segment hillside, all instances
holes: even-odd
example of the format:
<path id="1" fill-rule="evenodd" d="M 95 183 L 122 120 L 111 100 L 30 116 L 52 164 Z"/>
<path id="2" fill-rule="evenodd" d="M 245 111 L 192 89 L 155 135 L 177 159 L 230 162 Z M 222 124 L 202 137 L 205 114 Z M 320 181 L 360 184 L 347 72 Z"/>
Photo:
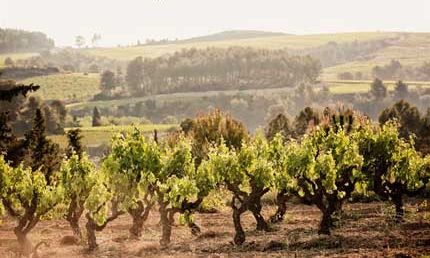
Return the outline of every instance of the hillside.
<path id="1" fill-rule="evenodd" d="M 100 78 L 99 74 L 89 74 L 87 75 L 75 73 L 68 74 L 65 73 L 61 74 L 57 74 L 44 76 L 40 76 L 34 77 L 21 81 L 26 84 L 33 83 L 42 87 L 34 94 L 42 97 L 47 100 L 60 99 L 68 101 L 86 101 L 91 98 L 96 94 L 100 92 L 99 87 L 99 82 Z"/>
<path id="2" fill-rule="evenodd" d="M 107 57 L 120 60 L 130 60 L 138 56 L 149 57 L 156 57 L 167 54 L 171 54 L 184 48 L 228 47 L 235 46 L 274 49 L 280 49 L 284 48 L 296 50 L 321 46 L 331 42 L 343 43 L 357 41 L 365 41 L 386 39 L 399 37 L 401 33 L 385 32 L 362 32 L 358 33 L 347 33 L 325 34 L 302 35 L 269 36 L 239 39 L 230 39 L 211 41 L 199 41 L 193 40 L 193 42 L 181 41 L 173 44 L 161 45 L 153 45 L 126 47 L 100 48 L 94 48 L 82 50 L 90 54 Z"/>
<path id="3" fill-rule="evenodd" d="M 322 79 L 329 80 L 337 79 L 337 74 L 343 72 L 361 72 L 364 74 L 369 74 L 374 65 L 385 65 L 393 59 L 397 59 L 403 64 L 409 66 L 419 66 L 424 62 L 430 60 L 430 33 L 377 32 L 368 32 L 325 34 L 301 35 L 281 35 L 262 32 L 255 32 L 240 33 L 232 31 L 175 42 L 177 43 L 162 45 L 152 45 L 128 47 L 102 48 L 95 48 L 83 50 L 92 55 L 108 57 L 114 59 L 128 61 L 138 56 L 149 57 L 151 58 L 173 53 L 184 48 L 195 48 L 218 47 L 224 48 L 233 46 L 237 46 L 272 49 L 289 49 L 294 53 L 301 52 L 305 53 L 312 49 L 321 48 L 331 43 L 342 44 L 351 44 L 382 41 L 386 44 L 382 47 L 377 49 L 373 52 L 355 56 L 353 59 L 345 63 L 341 63 L 325 68 L 322 75 Z M 246 38 L 247 33 L 249 37 Z"/>
<path id="4" fill-rule="evenodd" d="M 54 41 L 45 34 L 41 32 L 21 30 L 5 28 L 0 28 L 0 53 L 9 53 L 14 52 L 18 53 L 27 52 L 37 52 L 46 51 L 52 49 L 55 45 Z"/>
<path id="5" fill-rule="evenodd" d="M 199 42 L 200 42 L 231 40 L 235 40 L 255 38 L 272 37 L 290 35 L 285 33 L 279 32 L 272 32 L 252 30 L 232 30 L 230 31 L 225 31 L 204 36 L 201 36 L 188 39 L 179 41 L 182 43 Z"/>

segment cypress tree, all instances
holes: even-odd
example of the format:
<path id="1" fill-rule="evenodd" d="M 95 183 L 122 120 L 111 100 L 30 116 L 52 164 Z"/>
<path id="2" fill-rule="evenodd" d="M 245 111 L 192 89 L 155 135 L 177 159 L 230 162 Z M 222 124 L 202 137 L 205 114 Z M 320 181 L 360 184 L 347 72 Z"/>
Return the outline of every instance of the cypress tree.
<path id="1" fill-rule="evenodd" d="M 81 130 L 79 129 L 76 129 L 68 131 L 67 136 L 68 140 L 67 157 L 69 157 L 70 158 L 73 154 L 74 153 L 79 156 L 80 159 L 81 157 L 83 152 L 83 148 L 82 143 L 81 141 L 83 137 L 81 134 Z"/>
<path id="2" fill-rule="evenodd" d="M 101 126 L 102 124 L 101 119 L 101 115 L 97 107 L 94 107 L 92 121 L 92 126 L 94 127 Z"/>
<path id="3" fill-rule="evenodd" d="M 46 130 L 45 119 L 41 110 L 36 108 L 32 129 L 25 135 L 25 143 L 26 155 L 24 161 L 27 166 L 31 167 L 33 171 L 40 169 L 44 173 L 47 180 L 49 182 L 51 176 L 54 171 L 58 169 L 60 164 L 61 158 L 59 151 L 59 146 L 51 141 L 46 136 Z"/>

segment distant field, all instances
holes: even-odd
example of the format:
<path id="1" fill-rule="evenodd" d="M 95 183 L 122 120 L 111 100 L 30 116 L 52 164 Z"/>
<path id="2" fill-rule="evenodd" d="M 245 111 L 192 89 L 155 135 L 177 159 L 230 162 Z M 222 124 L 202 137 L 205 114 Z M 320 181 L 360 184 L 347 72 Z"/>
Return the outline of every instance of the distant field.
<path id="1" fill-rule="evenodd" d="M 82 141 L 85 146 L 97 146 L 103 144 L 109 144 L 113 135 L 116 133 L 124 131 L 132 130 L 135 126 L 104 126 L 102 127 L 80 127 L 83 137 Z M 146 125 L 136 125 L 142 132 L 147 133 L 152 133 L 155 129 L 161 132 L 166 131 L 177 126 L 173 124 L 150 124 Z M 48 137 L 64 148 L 67 144 L 67 137 L 64 135 L 53 135 Z M 67 128 L 66 131 L 71 129 L 73 128 Z"/>
<path id="2" fill-rule="evenodd" d="M 331 41 L 339 43 L 358 41 L 366 41 L 382 39 L 392 39 L 393 45 L 382 49 L 369 56 L 363 57 L 357 56 L 356 60 L 351 62 L 330 67 L 324 69 L 322 74 L 321 79 L 326 80 L 333 80 L 337 79 L 337 75 L 342 72 L 361 72 L 366 75 L 370 75 L 372 68 L 376 65 L 384 65 L 389 63 L 392 59 L 396 59 L 406 66 L 418 66 L 426 61 L 430 61 L 430 33 L 411 33 L 389 32 L 361 32 L 359 33 L 319 34 L 309 35 L 287 35 L 268 37 L 228 40 L 173 43 L 171 44 L 129 47 L 99 48 L 88 49 L 84 50 L 93 55 L 102 56 L 125 61 L 130 60 L 138 56 L 149 57 L 156 57 L 175 52 L 185 48 L 227 47 L 234 46 L 253 47 L 257 48 L 276 49 L 284 48 L 297 50 L 321 46 Z"/>
<path id="3" fill-rule="evenodd" d="M 247 95 L 270 94 L 277 93 L 285 93 L 293 90 L 293 88 L 276 88 L 274 89 L 244 90 L 242 91 L 237 90 L 225 91 L 192 92 L 181 93 L 165 94 L 133 98 L 128 98 L 113 100 L 73 103 L 66 106 L 69 110 L 76 110 L 84 108 L 92 108 L 97 107 L 101 108 L 118 106 L 128 104 L 133 104 L 151 99 L 151 100 L 164 101 L 169 101 L 177 99 L 194 101 L 199 98 L 206 97 L 214 97 L 220 94 L 230 95 L 238 95 L 242 94 Z M 372 81 L 368 80 L 328 80 L 322 82 L 329 86 L 331 93 L 336 94 L 341 94 L 364 93 L 369 91 Z M 409 85 L 410 90 L 417 87 L 430 88 L 430 82 L 404 82 Z M 396 82 L 394 81 L 384 81 L 389 90 L 393 90 Z"/>
<path id="4" fill-rule="evenodd" d="M 216 96 L 219 94 L 232 95 L 245 94 L 249 94 L 253 95 L 270 93 L 283 92 L 287 92 L 293 90 L 292 88 L 275 88 L 273 89 L 244 90 L 211 91 L 201 92 L 188 92 L 182 93 L 162 94 L 142 97 L 118 99 L 116 100 L 96 101 L 75 103 L 73 103 L 66 106 L 69 109 L 79 109 L 83 108 L 104 107 L 115 106 L 127 104 L 133 104 L 144 101 L 149 99 L 156 100 L 165 100 L 163 101 L 174 100 L 179 98 L 182 100 Z"/>
<path id="5" fill-rule="evenodd" d="M 391 60 L 395 59 L 401 62 L 402 65 L 415 67 L 421 65 L 425 62 L 430 62 L 430 33 L 414 33 L 412 34 L 407 34 L 393 46 L 382 49 L 373 54 L 371 58 L 364 60 L 360 60 L 343 64 L 336 66 L 325 68 L 322 75 L 322 80 L 333 80 L 337 79 L 337 75 L 342 72 L 361 72 L 370 76 L 372 68 L 376 65 L 382 66 L 388 64 Z"/>
<path id="6" fill-rule="evenodd" d="M 356 41 L 364 41 L 373 40 L 396 37 L 399 33 L 383 32 L 365 32 L 361 33 L 348 33 L 326 34 L 302 35 L 288 35 L 269 37 L 230 40 L 212 41 L 206 41 L 187 43 L 177 43 L 162 45 L 156 45 L 129 47 L 101 48 L 96 48 L 84 50 L 91 54 L 121 60 L 130 60 L 138 56 L 149 57 L 156 57 L 175 52 L 185 48 L 227 47 L 234 46 L 253 47 L 257 48 L 278 49 L 284 48 L 297 49 L 301 49 L 320 46 L 332 41 L 339 43 Z"/>
<path id="7" fill-rule="evenodd" d="M 362 93 L 369 92 L 372 81 L 365 81 L 343 80 L 338 80 L 336 81 L 324 81 L 324 83 L 328 85 L 331 93 L 336 94 L 345 94 Z M 413 89 L 419 86 L 423 88 L 430 88 L 430 82 L 404 82 L 409 85 L 409 89 Z M 384 83 L 388 88 L 390 90 L 394 90 L 395 81 L 384 81 Z"/>
<path id="8" fill-rule="evenodd" d="M 27 59 L 31 57 L 39 55 L 36 53 L 7 53 L 5 54 L 0 54 L 0 68 L 4 66 L 4 62 L 7 57 L 10 57 L 14 62 L 18 60 L 20 60 Z"/>
<path id="9" fill-rule="evenodd" d="M 68 101 L 84 101 L 89 99 L 96 94 L 100 92 L 99 87 L 99 82 L 100 78 L 99 74 L 91 74 L 85 75 L 81 73 L 76 73 L 72 74 L 59 74 L 44 76 L 34 77 L 27 79 L 22 82 L 27 83 L 32 83 L 42 86 L 35 94 L 40 96 L 48 100 L 54 99 L 58 99 Z"/>

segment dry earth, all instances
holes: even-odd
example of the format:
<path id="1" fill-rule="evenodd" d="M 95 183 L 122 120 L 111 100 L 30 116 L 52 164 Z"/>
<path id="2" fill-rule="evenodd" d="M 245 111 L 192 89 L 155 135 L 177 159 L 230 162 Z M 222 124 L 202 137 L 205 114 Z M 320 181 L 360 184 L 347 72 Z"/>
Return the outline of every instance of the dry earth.
<path id="1" fill-rule="evenodd" d="M 338 227 L 334 230 L 331 236 L 318 236 L 317 229 L 321 213 L 315 207 L 298 204 L 288 204 L 288 214 L 284 222 L 273 226 L 273 232 L 255 232 L 255 223 L 251 214 L 245 214 L 243 221 L 247 236 L 245 244 L 241 247 L 232 245 L 233 229 L 230 211 L 227 207 L 218 213 L 196 215 L 196 222 L 202 227 L 202 234 L 197 237 L 193 236 L 187 227 L 176 224 L 173 230 L 171 247 L 163 249 L 157 244 L 160 237 L 160 228 L 158 224 L 158 214 L 154 210 L 146 224 L 144 236 L 139 240 L 128 239 L 128 229 L 131 220 L 126 214 L 113 222 L 102 232 L 97 234 L 99 247 L 94 253 L 88 254 L 84 245 L 60 245 L 61 238 L 71 234 L 68 224 L 61 220 L 41 221 L 29 236 L 34 243 L 41 241 L 49 242 L 49 246 L 40 246 L 39 251 L 40 257 L 202 257 L 320 257 L 328 256 L 335 257 L 420 257 L 430 255 L 430 212 L 416 212 L 412 202 L 408 204 L 405 222 L 400 225 L 395 225 L 388 215 L 390 208 L 385 204 L 380 202 L 366 203 L 348 204 L 345 208 L 345 213 L 337 223 Z M 0 258 L 16 257 L 18 247 L 13 231 L 15 223 L 11 218 L 6 218 L 0 226 Z M 275 206 L 268 206 L 264 212 L 267 218 L 275 210 Z M 81 221 L 82 227 L 86 221 Z"/>

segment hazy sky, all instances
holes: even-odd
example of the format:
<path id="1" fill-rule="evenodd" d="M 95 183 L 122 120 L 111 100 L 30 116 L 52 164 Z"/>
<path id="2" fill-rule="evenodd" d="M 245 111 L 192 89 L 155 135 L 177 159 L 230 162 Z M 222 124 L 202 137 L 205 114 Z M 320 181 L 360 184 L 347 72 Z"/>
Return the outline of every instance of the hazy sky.
<path id="1" fill-rule="evenodd" d="M 73 45 L 76 34 L 89 38 L 96 32 L 102 35 L 101 45 L 127 44 L 148 38 L 184 38 L 227 30 L 242 29 L 277 31 L 300 34 L 355 31 L 430 31 L 430 0 L 210 0 L 81 0 L 0 0 L 0 27 L 4 27 L 43 31 L 56 40 L 57 45 Z"/>

